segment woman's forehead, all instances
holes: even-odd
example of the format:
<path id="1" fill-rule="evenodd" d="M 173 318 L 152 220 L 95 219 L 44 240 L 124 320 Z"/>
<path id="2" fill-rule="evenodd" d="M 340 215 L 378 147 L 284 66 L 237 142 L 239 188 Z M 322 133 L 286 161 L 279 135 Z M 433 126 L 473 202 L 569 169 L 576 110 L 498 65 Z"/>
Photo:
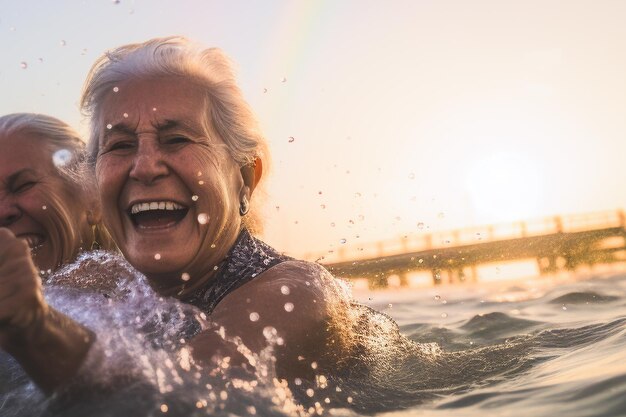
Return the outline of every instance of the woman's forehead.
<path id="1" fill-rule="evenodd" d="M 127 81 L 105 95 L 102 101 L 100 116 L 98 122 L 99 128 L 103 135 L 107 135 L 107 130 L 123 130 L 127 131 L 160 130 L 175 128 L 189 130 L 197 134 L 204 133 L 210 126 L 207 95 L 198 85 L 187 80 L 177 77 L 152 78 Z"/>

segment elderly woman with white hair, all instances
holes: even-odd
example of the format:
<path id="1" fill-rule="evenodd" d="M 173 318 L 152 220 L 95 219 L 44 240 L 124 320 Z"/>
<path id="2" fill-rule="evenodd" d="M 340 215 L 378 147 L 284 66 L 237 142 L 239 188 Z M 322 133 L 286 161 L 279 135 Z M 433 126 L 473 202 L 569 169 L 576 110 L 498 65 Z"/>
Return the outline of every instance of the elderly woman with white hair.
<path id="1" fill-rule="evenodd" d="M 253 194 L 261 179 L 268 148 L 253 116 L 236 83 L 230 62 L 220 50 L 203 48 L 181 37 L 170 37 L 124 46 L 108 52 L 97 61 L 86 80 L 81 107 L 91 119 L 91 136 L 88 147 L 103 208 L 104 221 L 114 240 L 128 261 L 148 278 L 151 285 L 159 294 L 176 297 L 201 309 L 225 329 L 226 335 L 239 338 L 254 352 L 266 347 L 268 334 L 276 336 L 277 375 L 291 383 L 298 379 L 314 380 L 315 375 L 335 371 L 351 357 L 356 340 L 350 330 L 359 316 L 352 313 L 350 300 L 343 286 L 318 264 L 295 260 L 281 254 L 252 235 L 260 223 L 253 207 Z M 219 347 L 201 335 L 192 341 L 196 358 L 220 354 Z"/>
<path id="2" fill-rule="evenodd" d="M 131 265 L 145 275 L 151 287 L 161 296 L 170 296 L 196 307 L 221 327 L 221 337 L 240 341 L 255 354 L 273 344 L 276 375 L 294 389 L 326 382 L 328 377 L 356 373 L 355 363 L 364 364 L 367 360 L 368 340 L 378 344 L 377 331 L 385 328 L 395 337 L 398 333 L 393 321 L 352 302 L 347 287 L 319 265 L 286 257 L 252 235 L 261 222 L 254 209 L 253 193 L 261 180 L 264 163 L 268 158 L 267 147 L 255 120 L 236 83 L 230 62 L 220 50 L 203 48 L 181 37 L 168 37 L 120 47 L 106 53 L 95 63 L 87 79 L 81 103 L 91 122 L 91 136 L 88 145 L 88 159 L 100 197 L 103 221 L 117 246 Z M 189 341 L 195 361 L 209 361 L 216 357 L 230 357 L 230 364 L 248 366 L 250 361 L 208 330 Z M 66 357 L 70 359 L 57 386 L 67 382 L 85 359 L 84 349 L 94 342 L 86 336 Z M 44 304 L 36 290 L 31 292 L 30 302 L 20 307 L 14 316 L 32 316 Z M 20 363 L 36 377 L 42 362 L 25 357 Z M 67 325 L 58 327 L 59 334 L 76 333 L 76 326 Z M 375 326 L 365 326 L 371 317 L 377 317 Z M 27 274 L 28 265 L 21 263 L 22 273 Z M 47 390 L 55 387 L 47 382 Z"/>
<path id="3" fill-rule="evenodd" d="M 85 150 L 85 144 L 76 132 L 67 124 L 50 116 L 28 113 L 16 113 L 0 117 L 0 235 L 0 347 L 18 360 L 39 386 L 48 392 L 74 375 L 88 350 L 93 336 L 92 332 L 49 306 L 42 296 L 40 276 L 45 278 L 63 265 L 74 261 L 81 251 L 96 248 L 111 249 L 115 247 L 101 223 L 101 213 L 97 196 L 93 189 L 83 182 L 79 171 Z"/>

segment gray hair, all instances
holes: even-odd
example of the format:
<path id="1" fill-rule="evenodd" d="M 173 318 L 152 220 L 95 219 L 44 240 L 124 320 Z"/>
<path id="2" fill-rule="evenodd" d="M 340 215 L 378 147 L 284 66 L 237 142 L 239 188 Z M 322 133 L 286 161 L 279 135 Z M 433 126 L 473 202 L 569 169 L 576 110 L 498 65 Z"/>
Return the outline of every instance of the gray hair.
<path id="1" fill-rule="evenodd" d="M 81 101 L 81 109 L 86 116 L 91 118 L 91 135 L 88 147 L 91 159 L 95 157 L 98 151 L 98 139 L 102 126 L 98 124 L 103 99 L 121 82 L 131 79 L 174 76 L 189 79 L 203 87 L 211 104 L 207 119 L 227 145 L 232 156 L 241 166 L 252 163 L 257 157 L 265 157 L 267 144 L 259 129 L 255 117 L 237 84 L 231 62 L 227 56 L 218 48 L 204 48 L 183 37 L 174 36 L 170 37 L 152 39 L 142 43 L 125 45 L 107 52 L 97 60 L 91 69 L 84 86 Z"/>
<path id="2" fill-rule="evenodd" d="M 69 151 L 71 155 L 71 160 L 64 160 L 62 164 L 57 164 L 57 168 L 62 177 L 81 187 L 82 177 L 79 172 L 79 168 L 80 162 L 84 159 L 85 143 L 80 136 L 72 127 L 60 120 L 47 115 L 32 113 L 14 113 L 0 117 L 0 135 L 9 136 L 21 133 L 31 134 L 45 139 L 44 143 L 49 147 L 51 155 L 56 151 L 65 149 Z"/>
<path id="3" fill-rule="evenodd" d="M 219 48 L 206 48 L 179 36 L 152 39 L 142 43 L 125 45 L 105 53 L 95 62 L 86 79 L 80 103 L 83 114 L 90 119 L 90 138 L 87 148 L 91 164 L 95 164 L 99 146 L 98 140 L 103 128 L 101 124 L 101 104 L 106 96 L 118 85 L 124 81 L 143 78 L 180 77 L 193 81 L 204 89 L 210 104 L 206 119 L 225 143 L 231 155 L 240 166 L 251 164 L 259 157 L 264 161 L 264 167 L 269 167 L 267 143 L 259 128 L 255 117 L 236 82 L 233 66 L 229 58 Z M 261 225 L 257 217 L 253 215 L 244 217 L 245 222 L 248 227 L 259 231 Z"/>
<path id="4" fill-rule="evenodd" d="M 84 149 L 85 143 L 80 136 L 72 127 L 60 120 L 48 115 L 32 113 L 14 113 L 0 117 L 0 132 L 6 135 L 22 132 L 26 132 L 40 135 L 46 137 L 49 144 L 55 148 L 65 148 L 69 147 L 75 150 Z"/>

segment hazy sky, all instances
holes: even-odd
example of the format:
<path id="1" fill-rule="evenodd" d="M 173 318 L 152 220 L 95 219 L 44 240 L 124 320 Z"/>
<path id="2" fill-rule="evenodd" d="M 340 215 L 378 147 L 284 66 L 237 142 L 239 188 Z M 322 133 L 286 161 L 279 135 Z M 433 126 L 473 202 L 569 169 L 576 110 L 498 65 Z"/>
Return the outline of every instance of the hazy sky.
<path id="1" fill-rule="evenodd" d="M 87 132 L 76 105 L 85 75 L 95 59 L 108 48 L 157 36 L 179 34 L 225 50 L 238 65 L 240 83 L 272 146 L 273 169 L 268 181 L 266 239 L 281 250 L 298 255 L 345 246 L 408 234 L 527 218 L 618 209 L 626 206 L 626 73 L 626 1 L 441 1 L 340 1 L 138 1 L 0 1 L 0 114 L 27 110 L 54 115 Z"/>

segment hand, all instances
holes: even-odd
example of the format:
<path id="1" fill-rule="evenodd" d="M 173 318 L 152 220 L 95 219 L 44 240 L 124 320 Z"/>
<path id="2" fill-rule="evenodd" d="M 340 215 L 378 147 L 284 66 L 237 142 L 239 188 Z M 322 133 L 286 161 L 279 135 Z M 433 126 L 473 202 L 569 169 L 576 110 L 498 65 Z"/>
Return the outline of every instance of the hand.
<path id="1" fill-rule="evenodd" d="M 6 349 L 8 344 L 14 343 L 20 340 L 28 339 L 29 330 L 33 331 L 43 319 L 48 311 L 48 307 L 43 297 L 40 278 L 31 257 L 29 246 L 23 239 L 18 239 L 8 228 L 0 228 L 0 347 Z"/>

